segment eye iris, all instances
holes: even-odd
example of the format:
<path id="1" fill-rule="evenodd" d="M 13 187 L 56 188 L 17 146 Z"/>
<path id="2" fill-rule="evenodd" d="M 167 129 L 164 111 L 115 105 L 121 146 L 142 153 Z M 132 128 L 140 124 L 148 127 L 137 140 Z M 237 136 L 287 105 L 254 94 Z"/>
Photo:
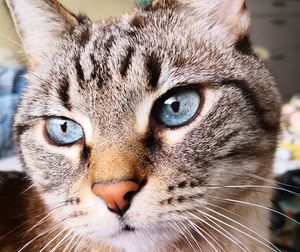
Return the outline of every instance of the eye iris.
<path id="1" fill-rule="evenodd" d="M 200 104 L 200 95 L 197 89 L 188 89 L 186 90 L 180 90 L 168 96 L 160 102 L 158 103 L 158 107 L 156 112 L 158 120 L 163 124 L 170 127 L 181 126 L 188 122 L 194 116 L 198 109 Z"/>
<path id="2" fill-rule="evenodd" d="M 48 134 L 49 138 L 58 145 L 65 145 L 74 143 L 82 138 L 84 134 L 82 129 L 80 125 L 73 121 L 68 119 L 56 118 L 49 118 L 46 123 L 46 127 Z"/>

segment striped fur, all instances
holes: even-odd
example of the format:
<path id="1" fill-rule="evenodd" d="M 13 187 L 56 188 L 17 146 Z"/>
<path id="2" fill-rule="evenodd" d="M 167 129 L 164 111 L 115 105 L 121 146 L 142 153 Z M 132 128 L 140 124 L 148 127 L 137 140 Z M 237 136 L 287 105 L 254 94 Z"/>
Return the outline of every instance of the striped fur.
<path id="1" fill-rule="evenodd" d="M 243 0 L 209 0 L 156 1 L 145 9 L 138 8 L 131 14 L 126 14 L 119 18 L 94 23 L 84 16 L 77 17 L 67 11 L 55 0 L 7 0 L 28 54 L 31 67 L 27 77 L 30 84 L 24 96 L 15 120 L 16 141 L 26 174 L 30 177 L 34 188 L 27 197 L 30 205 L 30 194 L 38 195 L 45 215 L 50 214 L 51 218 L 41 226 L 37 225 L 21 242 L 30 251 L 55 248 L 61 251 L 71 243 L 80 250 L 97 251 L 107 251 L 107 246 L 117 251 L 199 251 L 215 251 L 208 240 L 227 251 L 242 251 L 243 244 L 251 251 L 268 251 L 269 227 L 268 212 L 265 208 L 270 206 L 270 191 L 264 188 L 260 190 L 231 189 L 226 186 L 250 185 L 267 186 L 272 178 L 271 170 L 279 126 L 280 99 L 274 79 L 266 66 L 253 54 L 248 37 L 249 17 Z M 189 85 L 198 86 L 202 93 L 202 108 L 198 116 L 189 124 L 181 128 L 171 129 L 158 125 L 152 114 L 154 103 L 169 90 Z M 103 201 L 91 192 L 91 186 L 96 181 L 106 182 L 117 181 L 124 178 L 137 179 L 144 178 L 145 184 L 134 198 L 130 208 L 122 218 L 109 211 Z M 84 128 L 85 140 L 70 146 L 54 146 L 45 135 L 45 120 L 52 116 L 66 117 L 76 121 Z M 25 245 L 28 241 L 59 222 L 56 231 Z M 263 206 L 262 208 L 235 204 L 224 199 L 240 200 Z M 206 214 L 210 214 L 221 221 L 218 228 L 212 221 Z M 232 218 L 260 235 L 258 236 L 224 216 Z M 199 217 L 192 219 L 199 228 L 198 233 L 189 222 L 191 216 Z M 226 238 L 221 232 L 229 232 L 234 238 Z M 55 206 L 62 203 L 62 210 L 55 212 Z M 37 23 L 38 27 L 31 31 L 28 24 L 33 25 Z M 29 223 L 33 227 L 37 222 L 36 218 Z M 33 216 L 36 210 L 31 205 L 30 210 Z M 220 245 L 215 243 L 209 234 L 213 235 Z M 250 236 L 265 240 L 260 243 Z"/>

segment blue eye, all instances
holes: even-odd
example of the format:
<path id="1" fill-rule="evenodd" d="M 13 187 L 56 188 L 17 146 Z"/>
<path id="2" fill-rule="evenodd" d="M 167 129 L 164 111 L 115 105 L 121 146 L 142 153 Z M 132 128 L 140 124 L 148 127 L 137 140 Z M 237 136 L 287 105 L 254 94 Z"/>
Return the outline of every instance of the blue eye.
<path id="1" fill-rule="evenodd" d="M 177 127 L 182 126 L 188 123 L 194 117 L 198 110 L 200 106 L 201 100 L 201 96 L 197 88 L 191 88 L 189 89 L 184 89 L 172 91 L 163 96 L 157 103 L 155 106 L 155 115 L 158 121 L 162 124 L 169 127 Z"/>
<path id="2" fill-rule="evenodd" d="M 72 144 L 83 138 L 84 135 L 83 130 L 80 125 L 73 121 L 69 119 L 57 118 L 51 118 L 46 121 L 46 127 L 48 134 L 49 137 L 55 144 L 60 145 L 67 145 Z"/>

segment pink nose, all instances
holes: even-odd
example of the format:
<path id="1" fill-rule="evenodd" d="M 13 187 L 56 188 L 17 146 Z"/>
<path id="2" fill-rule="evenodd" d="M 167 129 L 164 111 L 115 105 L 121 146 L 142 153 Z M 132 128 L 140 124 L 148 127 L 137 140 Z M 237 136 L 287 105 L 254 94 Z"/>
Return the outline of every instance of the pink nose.
<path id="1" fill-rule="evenodd" d="M 123 180 L 125 181 L 121 181 L 114 183 L 109 184 L 99 183 L 95 183 L 92 187 L 92 192 L 97 196 L 101 197 L 106 203 L 109 210 L 120 215 L 121 216 L 123 216 L 125 212 L 129 209 L 131 200 L 138 190 L 139 190 L 140 186 L 139 184 L 130 180 Z"/>

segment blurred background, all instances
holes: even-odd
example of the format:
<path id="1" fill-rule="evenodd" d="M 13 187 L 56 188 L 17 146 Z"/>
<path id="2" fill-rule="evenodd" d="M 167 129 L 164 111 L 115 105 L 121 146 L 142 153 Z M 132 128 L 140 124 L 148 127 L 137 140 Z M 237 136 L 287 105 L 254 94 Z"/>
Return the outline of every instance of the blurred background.
<path id="1" fill-rule="evenodd" d="M 283 132 L 279 142 L 274 171 L 277 181 L 286 189 L 300 193 L 300 76 L 300 0 L 246 0 L 252 15 L 252 25 L 251 36 L 256 53 L 269 65 L 277 80 L 283 98 L 282 119 Z M 23 76 L 26 71 L 25 65 L 26 60 L 19 40 L 14 28 L 4 0 L 0 0 L 0 170 L 21 170 L 21 166 L 15 156 L 12 139 L 12 127 L 13 117 L 22 92 L 27 83 Z M 152 0 L 60 0 L 66 7 L 75 13 L 86 13 L 93 20 L 104 19 L 132 11 L 136 4 L 149 4 Z M 272 217 L 273 240 L 279 246 L 282 251 L 300 252 L 300 226 L 273 212 Z M 286 214 L 300 222 L 300 206 L 299 197 L 276 189 L 274 200 L 274 210 Z"/>

